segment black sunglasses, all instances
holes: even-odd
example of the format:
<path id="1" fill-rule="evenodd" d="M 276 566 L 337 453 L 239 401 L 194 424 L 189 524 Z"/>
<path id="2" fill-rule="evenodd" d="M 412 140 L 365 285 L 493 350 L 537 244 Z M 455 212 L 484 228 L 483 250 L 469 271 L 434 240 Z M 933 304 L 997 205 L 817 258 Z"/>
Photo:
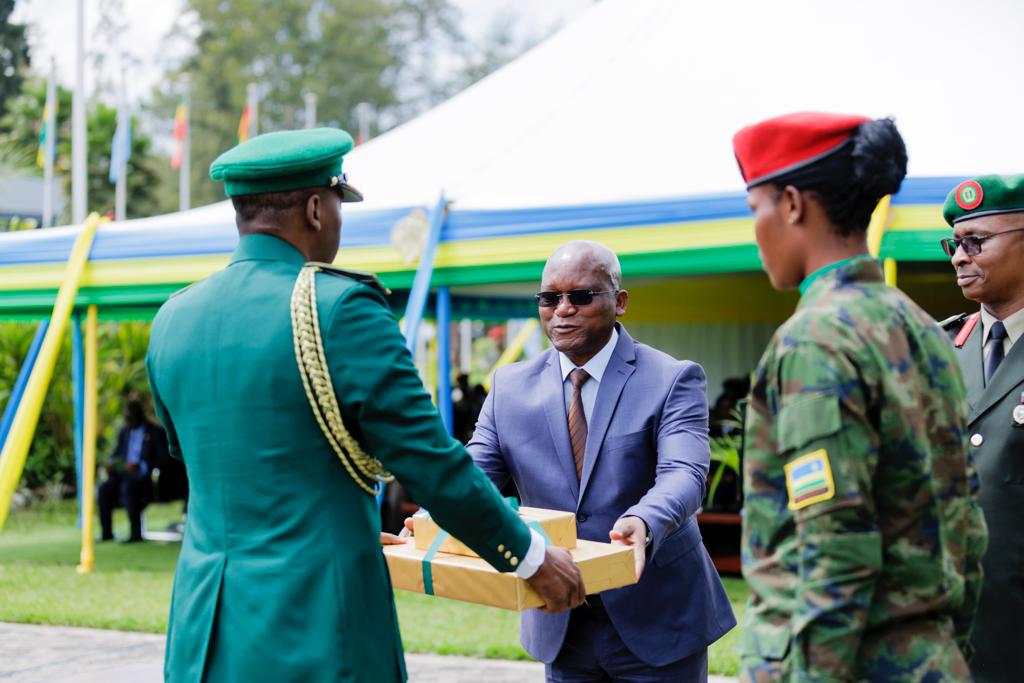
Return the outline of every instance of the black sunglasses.
<path id="1" fill-rule="evenodd" d="M 539 306 L 547 308 L 558 306 L 562 299 L 563 295 L 568 297 L 570 304 L 574 306 L 585 306 L 592 303 L 594 296 L 604 294 L 616 294 L 616 290 L 599 291 L 589 290 L 571 290 L 564 293 L 549 291 L 540 292 L 535 295 Z"/>
<path id="2" fill-rule="evenodd" d="M 958 248 L 962 247 L 967 256 L 975 256 L 981 253 L 983 242 L 997 236 L 1010 233 L 1024 231 L 1024 228 L 1017 228 L 994 233 L 986 236 L 967 235 L 961 238 L 948 238 L 940 240 L 943 250 L 952 259 Z"/>

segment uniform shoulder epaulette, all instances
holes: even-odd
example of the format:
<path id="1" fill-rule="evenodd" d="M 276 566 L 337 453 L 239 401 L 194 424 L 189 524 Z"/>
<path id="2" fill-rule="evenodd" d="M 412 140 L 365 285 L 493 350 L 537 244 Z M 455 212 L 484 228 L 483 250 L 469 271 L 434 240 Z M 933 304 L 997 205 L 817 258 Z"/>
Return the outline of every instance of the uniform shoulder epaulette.
<path id="1" fill-rule="evenodd" d="M 966 313 L 956 314 L 945 319 L 937 324 L 945 330 L 949 331 L 954 329 L 958 330 L 961 323 L 971 314 Z"/>
<path id="2" fill-rule="evenodd" d="M 964 313 L 952 316 L 938 323 L 953 339 L 953 344 L 955 348 L 962 348 L 977 324 L 980 317 L 980 312 L 976 312 L 972 314 Z"/>
<path id="3" fill-rule="evenodd" d="M 374 273 L 360 271 L 343 269 L 330 264 L 319 262 L 310 262 L 306 265 L 313 265 L 323 272 L 346 277 L 366 285 L 386 295 L 391 295 L 391 290 L 382 284 Z"/>
<path id="4" fill-rule="evenodd" d="M 208 278 L 204 277 L 176 291 L 169 295 L 168 299 L 171 299 L 183 294 L 189 290 L 193 287 L 205 281 Z"/>
<path id="5" fill-rule="evenodd" d="M 168 300 L 175 298 L 184 293 L 193 287 L 197 283 L 193 283 L 176 291 L 169 295 Z"/>

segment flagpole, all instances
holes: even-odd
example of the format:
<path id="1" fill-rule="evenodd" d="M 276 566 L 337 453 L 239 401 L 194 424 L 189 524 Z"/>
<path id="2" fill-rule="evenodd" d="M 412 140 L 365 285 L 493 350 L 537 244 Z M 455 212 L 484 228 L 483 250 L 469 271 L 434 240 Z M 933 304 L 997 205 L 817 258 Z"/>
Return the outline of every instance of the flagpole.
<path id="1" fill-rule="evenodd" d="M 249 114 L 249 137 L 252 138 L 258 135 L 258 96 L 256 83 L 249 83 L 247 87 L 247 103 Z"/>
<path id="2" fill-rule="evenodd" d="M 316 127 L 317 104 L 318 98 L 315 92 L 307 92 L 304 94 L 305 108 L 305 129 L 311 129 Z"/>
<path id="3" fill-rule="evenodd" d="M 128 153 L 127 148 L 130 144 L 128 129 L 130 125 L 130 118 L 127 112 L 127 106 L 125 88 L 125 70 L 122 63 L 121 72 L 121 84 L 114 145 L 117 151 L 112 154 L 111 163 L 117 165 L 115 191 L 115 221 L 123 221 L 126 217 L 126 177 Z"/>
<path id="4" fill-rule="evenodd" d="M 191 113 L 190 90 L 190 74 L 186 73 L 182 75 L 183 92 L 182 101 L 185 113 L 185 125 L 184 138 L 181 142 L 182 148 L 179 176 L 179 210 L 184 211 L 190 209 L 190 148 L 191 134 L 190 117 Z"/>
<path id="5" fill-rule="evenodd" d="M 51 227 L 53 223 L 53 191 L 56 130 L 56 111 L 57 107 L 56 92 L 56 67 L 55 60 L 51 59 L 51 65 L 46 97 L 46 117 L 44 123 L 46 130 L 46 138 L 44 142 L 44 177 L 42 223 L 42 228 Z"/>
<path id="6" fill-rule="evenodd" d="M 360 102 L 355 107 L 355 114 L 357 119 L 358 139 L 357 144 L 362 144 L 366 142 L 370 139 L 370 126 L 373 108 L 371 104 L 367 102 Z"/>
<path id="7" fill-rule="evenodd" d="M 75 47 L 76 59 L 72 119 L 72 223 L 77 224 L 83 223 L 86 217 L 87 207 L 87 153 L 84 72 L 84 25 L 85 19 L 84 0 L 76 0 L 76 30 Z"/>

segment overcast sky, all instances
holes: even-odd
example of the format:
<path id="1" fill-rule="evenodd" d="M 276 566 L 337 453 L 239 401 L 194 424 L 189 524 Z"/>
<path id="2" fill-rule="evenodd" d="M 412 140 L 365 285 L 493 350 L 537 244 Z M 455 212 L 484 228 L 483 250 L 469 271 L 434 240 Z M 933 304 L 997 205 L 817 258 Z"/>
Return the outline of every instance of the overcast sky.
<path id="1" fill-rule="evenodd" d="M 129 99 L 136 101 L 147 96 L 169 62 L 173 63 L 176 55 L 164 54 L 161 49 L 164 37 L 180 12 L 181 0 L 122 0 L 127 28 L 125 37 L 126 49 L 136 63 L 127 87 Z M 33 71 L 44 74 L 51 59 L 55 61 L 60 82 L 67 87 L 72 87 L 74 76 L 76 0 L 17 0 L 13 18 L 14 22 L 31 24 L 30 41 L 32 49 Z M 479 39 L 488 32 L 497 16 L 511 12 L 520 19 L 516 28 L 524 36 L 545 35 L 553 27 L 569 21 L 593 4 L 594 0 L 451 0 L 463 13 L 463 29 L 470 39 Z M 85 48 L 87 52 L 98 52 L 108 48 L 89 38 L 95 33 L 101 0 L 85 0 Z M 123 49 L 113 48 L 108 63 L 106 80 L 113 80 L 117 71 L 116 56 Z M 93 92 L 94 76 L 86 69 L 86 91 Z"/>

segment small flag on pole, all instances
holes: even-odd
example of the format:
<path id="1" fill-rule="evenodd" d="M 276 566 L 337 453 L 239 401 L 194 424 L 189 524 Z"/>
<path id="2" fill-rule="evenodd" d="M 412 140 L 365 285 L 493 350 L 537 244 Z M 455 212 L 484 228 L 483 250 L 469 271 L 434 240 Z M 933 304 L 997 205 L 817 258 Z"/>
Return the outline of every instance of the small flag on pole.
<path id="1" fill-rule="evenodd" d="M 131 120 L 126 108 L 122 106 L 118 109 L 116 130 L 112 142 L 109 175 L 110 183 L 116 183 L 131 154 Z"/>
<path id="2" fill-rule="evenodd" d="M 183 102 L 178 105 L 175 113 L 173 135 L 177 145 L 171 160 L 171 165 L 174 170 L 180 170 L 182 162 L 188 127 L 188 111 L 185 103 Z"/>
<path id="3" fill-rule="evenodd" d="M 54 146 L 48 144 L 50 136 L 55 134 L 55 131 L 49 131 L 49 124 L 51 109 L 56 113 L 57 103 L 48 97 L 44 107 L 40 124 L 39 142 L 36 158 L 37 166 L 41 168 L 45 167 L 48 154 L 52 157 Z"/>
<path id="4" fill-rule="evenodd" d="M 238 127 L 238 140 L 240 144 L 248 140 L 250 136 L 250 110 L 248 102 L 243 108 Z"/>

